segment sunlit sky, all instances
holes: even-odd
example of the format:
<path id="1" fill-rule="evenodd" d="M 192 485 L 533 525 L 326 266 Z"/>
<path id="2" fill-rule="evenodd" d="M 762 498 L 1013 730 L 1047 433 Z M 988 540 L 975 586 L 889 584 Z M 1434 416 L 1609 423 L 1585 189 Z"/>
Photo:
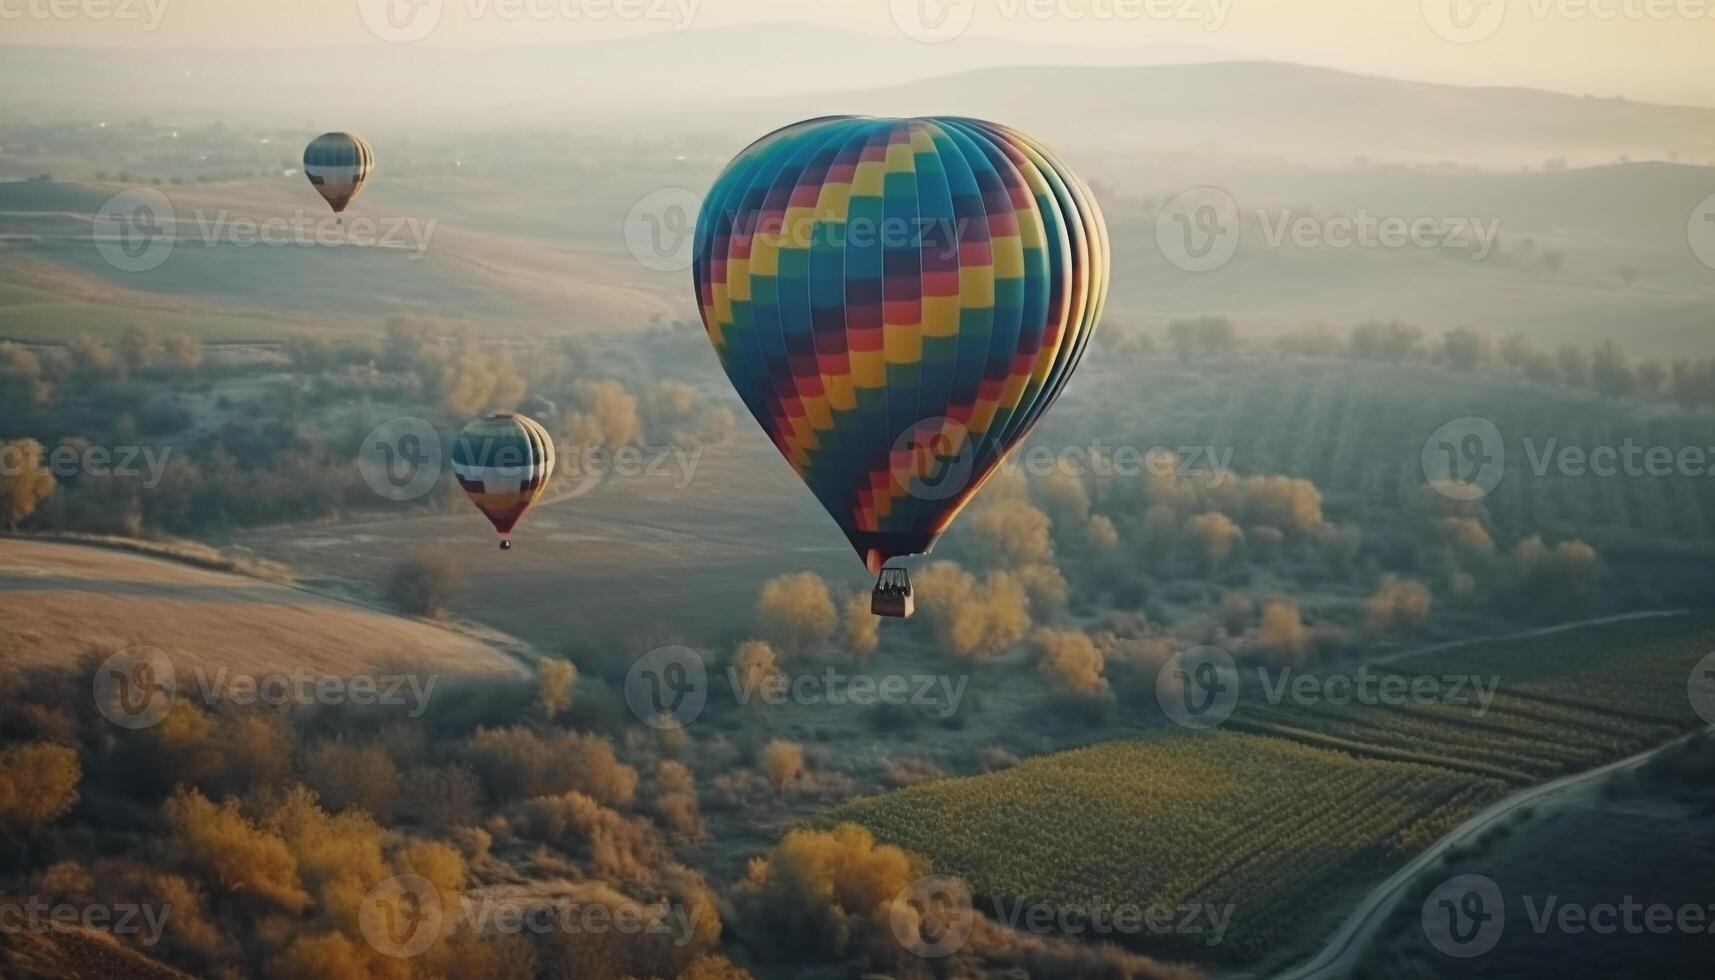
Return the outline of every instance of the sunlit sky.
<path id="1" fill-rule="evenodd" d="M 410 19 L 414 3 L 436 12 L 433 31 L 417 43 L 448 47 L 596 41 L 638 34 L 719 29 L 771 21 L 805 21 L 876 34 L 925 35 L 955 29 L 950 45 L 993 39 L 1117 48 L 1169 43 L 1204 45 L 1233 56 L 1291 60 L 1380 74 L 1462 84 L 1523 84 L 1573 92 L 1715 105 L 1715 0 L 288 0 L 0 0 L 0 39 L 7 43 L 84 46 L 308 47 L 387 44 L 365 25 L 366 8 L 373 22 L 392 3 L 395 23 Z"/>

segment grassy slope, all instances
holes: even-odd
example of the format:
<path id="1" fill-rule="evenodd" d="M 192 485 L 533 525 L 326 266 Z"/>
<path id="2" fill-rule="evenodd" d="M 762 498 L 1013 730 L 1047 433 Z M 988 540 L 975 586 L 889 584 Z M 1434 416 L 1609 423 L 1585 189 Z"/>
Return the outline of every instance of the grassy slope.
<path id="1" fill-rule="evenodd" d="M 505 657 L 485 645 L 435 625 L 395 617 L 281 585 L 139 555 L 77 545 L 10 538 L 0 540 L 0 643 L 9 665 L 68 662 L 92 649 L 144 645 L 163 650 L 181 672 L 202 668 L 256 674 L 302 668 L 313 673 L 338 675 L 408 666 L 454 674 L 511 673 L 514 668 Z"/>

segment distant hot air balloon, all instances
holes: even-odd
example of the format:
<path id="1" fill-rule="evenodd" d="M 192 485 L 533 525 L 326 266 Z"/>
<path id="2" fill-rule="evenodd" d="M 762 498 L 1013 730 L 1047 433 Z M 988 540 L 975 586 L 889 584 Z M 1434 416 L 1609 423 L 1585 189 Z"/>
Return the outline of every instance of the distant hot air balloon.
<path id="1" fill-rule="evenodd" d="M 973 119 L 825 117 L 783 128 L 754 143 L 726 167 L 705 199 L 696 230 L 693 277 L 706 331 L 729 378 L 753 415 L 835 520 L 878 580 L 871 606 L 877 614 L 908 616 L 914 607 L 905 570 L 884 566 L 898 556 L 925 553 L 1059 395 L 1088 345 L 1106 298 L 1109 248 L 1106 230 L 1091 191 L 1048 147 L 1014 129 Z"/>
<path id="2" fill-rule="evenodd" d="M 556 449 L 543 425 L 524 415 L 507 413 L 488 416 L 468 424 L 453 445 L 452 460 L 455 477 L 472 501 L 502 536 L 501 550 L 511 549 L 509 534 L 528 509 L 543 495 L 554 470 Z"/>
<path id="3" fill-rule="evenodd" d="M 337 215 L 360 193 L 364 183 L 374 170 L 375 160 L 373 150 L 362 138 L 343 132 L 330 132 L 317 137 L 309 143 L 304 152 L 303 162 L 305 175 Z"/>

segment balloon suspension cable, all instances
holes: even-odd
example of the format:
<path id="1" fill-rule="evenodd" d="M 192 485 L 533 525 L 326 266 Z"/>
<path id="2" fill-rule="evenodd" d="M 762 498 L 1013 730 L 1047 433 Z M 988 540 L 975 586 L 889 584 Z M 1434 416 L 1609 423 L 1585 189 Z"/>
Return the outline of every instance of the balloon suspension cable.
<path id="1" fill-rule="evenodd" d="M 880 571 L 872 596 L 871 610 L 873 614 L 893 618 L 909 618 L 914 612 L 914 595 L 907 570 L 899 567 L 883 567 Z"/>

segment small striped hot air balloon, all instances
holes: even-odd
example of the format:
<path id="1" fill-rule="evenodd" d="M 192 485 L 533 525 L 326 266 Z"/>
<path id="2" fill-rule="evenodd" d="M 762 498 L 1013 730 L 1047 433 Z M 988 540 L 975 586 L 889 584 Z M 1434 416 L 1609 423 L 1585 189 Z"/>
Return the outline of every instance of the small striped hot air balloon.
<path id="1" fill-rule="evenodd" d="M 488 518 L 502 538 L 501 550 L 511 549 L 510 533 L 527 510 L 544 494 L 555 465 L 555 447 L 543 425 L 522 414 L 502 413 L 476 420 L 465 427 L 452 447 L 452 464 L 456 479 L 478 509 Z"/>
<path id="2" fill-rule="evenodd" d="M 1099 209 L 1086 185 L 1045 145 L 1009 127 L 972 119 L 823 117 L 778 130 L 751 145 L 728 165 L 705 198 L 695 234 L 693 281 L 706 331 L 732 384 L 765 431 L 835 520 L 878 581 L 871 608 L 880 615 L 907 616 L 913 607 L 909 579 L 890 559 L 926 552 L 1061 393 L 1090 341 L 1106 298 L 1109 244 Z"/>
<path id="3" fill-rule="evenodd" d="M 304 172 L 317 191 L 338 215 L 360 193 L 365 182 L 373 172 L 375 164 L 374 152 L 366 141 L 352 134 L 341 132 L 330 132 L 317 137 L 308 144 L 303 155 Z"/>

